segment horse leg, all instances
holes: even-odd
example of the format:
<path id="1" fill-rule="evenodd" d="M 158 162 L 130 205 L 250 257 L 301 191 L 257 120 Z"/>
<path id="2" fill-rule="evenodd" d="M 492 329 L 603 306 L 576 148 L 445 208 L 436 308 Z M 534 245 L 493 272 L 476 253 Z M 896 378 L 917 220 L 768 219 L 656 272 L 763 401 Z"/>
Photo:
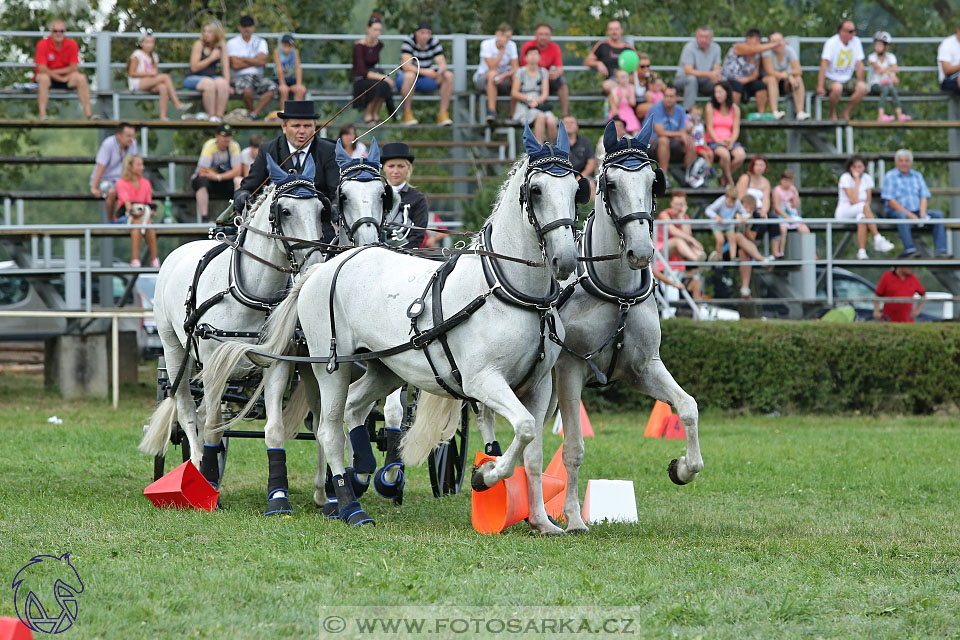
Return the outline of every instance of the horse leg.
<path id="1" fill-rule="evenodd" d="M 392 498 L 397 505 L 402 504 L 403 491 L 405 484 L 405 466 L 402 461 L 400 453 L 401 427 L 404 416 L 404 406 L 401 398 L 406 389 L 400 388 L 387 396 L 384 406 L 385 433 L 387 441 L 387 450 L 383 466 L 378 468 L 374 476 L 374 487 L 378 494 L 385 498 Z"/>
<path id="2" fill-rule="evenodd" d="M 221 398 L 205 394 L 202 403 L 202 415 L 198 416 L 198 423 L 202 424 L 204 444 L 200 466 L 201 473 L 215 488 L 219 489 L 221 482 L 219 456 L 222 450 L 222 430 L 218 429 L 222 419 L 221 412 Z"/>
<path id="3" fill-rule="evenodd" d="M 478 429 L 484 442 L 484 451 L 486 455 L 494 456 L 498 456 L 502 455 L 500 444 L 496 439 L 495 432 L 495 419 L 496 415 L 494 411 L 484 404 L 481 404 L 476 419 Z"/>
<path id="4" fill-rule="evenodd" d="M 329 517 L 338 517 L 337 501 L 332 482 L 332 477 L 326 464 L 319 430 L 320 398 L 318 384 L 312 368 L 308 365 L 298 365 L 297 369 L 301 376 L 301 382 L 304 386 L 307 402 L 311 412 L 310 421 L 310 427 L 315 436 L 317 445 L 317 468 L 314 479 L 315 490 L 313 496 L 314 506 L 323 510 L 323 515 Z"/>
<path id="5" fill-rule="evenodd" d="M 528 522 L 532 530 L 543 534 L 554 535 L 564 534 L 564 530 L 552 522 L 547 516 L 544 505 L 542 481 L 543 461 L 543 424 L 546 417 L 547 410 L 551 403 L 552 381 L 549 373 L 541 383 L 527 394 L 525 406 L 533 414 L 535 421 L 534 438 L 524 450 L 524 464 L 527 477 L 529 511 Z"/>
<path id="6" fill-rule="evenodd" d="M 285 439 L 283 420 L 283 396 L 292 371 L 292 364 L 281 362 L 277 362 L 263 371 L 264 385 L 264 396 L 267 420 L 264 429 L 264 436 L 267 452 L 269 469 L 267 493 L 267 507 L 264 515 L 276 515 L 291 514 L 293 510 L 288 498 L 288 483 L 284 443 Z"/>
<path id="7" fill-rule="evenodd" d="M 674 483 L 681 485 L 691 482 L 703 468 L 698 437 L 698 409 L 696 401 L 679 386 L 666 368 L 657 353 L 638 374 L 638 389 L 656 399 L 669 403 L 675 407 L 685 430 L 687 439 L 686 455 L 671 461 L 668 467 L 668 474 Z"/>
<path id="8" fill-rule="evenodd" d="M 567 522 L 566 530 L 568 533 L 589 531 L 582 518 L 578 489 L 578 473 L 584 457 L 585 449 L 580 420 L 580 405 L 584 376 L 583 367 L 562 356 L 555 369 L 557 373 L 557 393 L 563 428 L 562 459 L 567 472 L 567 483 L 564 507 L 564 512 Z"/>
<path id="9" fill-rule="evenodd" d="M 369 488 L 370 476 L 376 471 L 376 461 L 366 424 L 366 420 L 376 401 L 395 391 L 403 382 L 388 369 L 379 363 L 371 362 L 368 366 L 367 371 L 360 379 L 350 385 L 344 412 L 344 423 L 349 430 L 349 440 L 351 447 L 352 467 L 346 467 L 347 476 L 353 483 L 358 498 Z"/>
<path id="10" fill-rule="evenodd" d="M 178 421 L 187 438 L 190 449 L 191 461 L 197 469 L 201 469 L 201 458 L 203 450 L 198 429 L 197 407 L 190 391 L 190 380 L 194 365 L 194 358 L 181 347 L 175 356 L 173 349 L 167 357 L 168 372 L 172 381 L 178 374 L 181 366 L 186 368 L 179 385 L 174 394 L 177 407 Z"/>

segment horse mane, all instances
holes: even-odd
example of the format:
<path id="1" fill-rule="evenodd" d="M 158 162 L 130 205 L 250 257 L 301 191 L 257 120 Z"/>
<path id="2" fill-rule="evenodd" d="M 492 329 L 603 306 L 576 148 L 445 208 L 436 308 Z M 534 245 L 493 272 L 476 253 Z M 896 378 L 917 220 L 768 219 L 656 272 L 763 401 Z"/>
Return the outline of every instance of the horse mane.
<path id="1" fill-rule="evenodd" d="M 495 219 L 511 182 L 516 175 L 527 166 L 528 157 L 524 155 L 511 166 L 507 173 L 506 178 L 500 186 L 495 197 L 490 215 L 484 220 L 484 226 Z M 474 237 L 469 246 L 475 249 L 481 240 L 479 234 Z"/>
<path id="2" fill-rule="evenodd" d="M 253 204 L 247 207 L 248 213 L 248 217 L 246 221 L 250 221 L 263 203 L 268 200 L 276 189 L 276 184 L 272 182 L 269 182 L 260 192 Z"/>

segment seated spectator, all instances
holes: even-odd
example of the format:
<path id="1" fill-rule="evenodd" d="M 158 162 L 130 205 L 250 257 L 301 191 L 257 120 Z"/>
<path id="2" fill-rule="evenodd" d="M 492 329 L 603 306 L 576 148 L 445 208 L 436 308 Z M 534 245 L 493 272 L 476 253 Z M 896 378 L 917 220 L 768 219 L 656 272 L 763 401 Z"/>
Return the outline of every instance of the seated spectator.
<path id="1" fill-rule="evenodd" d="M 913 273 L 909 266 L 897 266 L 882 275 L 876 287 L 876 295 L 880 297 L 905 298 L 920 296 L 916 303 L 906 302 L 885 302 L 881 314 L 878 301 L 874 301 L 873 319 L 880 320 L 885 318 L 891 322 L 913 323 L 922 310 L 924 303 L 925 290 L 918 278 Z"/>
<path id="2" fill-rule="evenodd" d="M 858 221 L 857 231 L 858 245 L 857 259 L 867 259 L 868 255 L 865 250 L 868 230 L 873 239 L 875 250 L 884 253 L 891 251 L 895 246 L 880 234 L 875 224 L 859 222 L 874 218 L 870 205 L 874 183 L 871 176 L 865 173 L 865 164 L 861 156 L 852 156 L 846 163 L 845 172 L 841 175 L 838 185 L 838 202 L 835 213 L 837 219 L 853 219 Z"/>
<path id="3" fill-rule="evenodd" d="M 597 42 L 585 59 L 583 65 L 595 69 L 602 78 L 602 90 L 605 95 L 609 94 L 616 85 L 613 73 L 619 66 L 618 62 L 619 56 L 625 50 L 634 50 L 633 46 L 622 40 L 623 30 L 620 20 L 610 20 L 607 24 L 607 39 Z"/>
<path id="4" fill-rule="evenodd" d="M 95 159 L 95 166 L 91 173 L 90 184 L 90 191 L 97 198 L 106 198 L 106 210 L 109 221 L 113 220 L 117 205 L 116 181 L 121 177 L 124 158 L 129 154 L 138 154 L 138 147 L 135 138 L 135 128 L 131 124 L 123 122 L 119 124 L 115 135 L 105 138 L 100 146 Z"/>
<path id="5" fill-rule="evenodd" d="M 264 141 L 264 136 L 259 134 L 253 134 L 250 137 L 248 146 L 241 151 L 242 177 L 249 176 L 250 168 L 258 156 L 260 147 Z M 234 178 L 235 189 L 239 189 L 241 179 Z"/>
<path id="6" fill-rule="evenodd" d="M 144 162 L 142 157 L 133 152 L 124 157 L 122 175 L 116 185 L 118 206 L 123 212 L 129 225 L 146 225 L 151 223 L 153 212 L 152 186 L 149 180 L 143 177 Z M 132 258 L 130 262 L 131 267 L 137 268 L 141 267 L 140 254 L 140 235 L 144 233 L 151 257 L 150 267 L 158 268 L 160 264 L 158 256 L 156 233 L 151 229 L 144 232 L 134 228 L 131 233 Z"/>
<path id="7" fill-rule="evenodd" d="M 229 97 L 233 90 L 230 85 L 230 64 L 227 51 L 225 33 L 219 21 L 211 20 L 203 26 L 201 37 L 193 43 L 189 65 L 190 71 L 183 83 L 183 88 L 187 90 L 195 90 L 200 92 L 204 110 L 196 115 L 197 119 L 218 122 L 223 118 Z"/>
<path id="8" fill-rule="evenodd" d="M 945 216 L 940 210 L 927 210 L 928 200 L 931 195 L 923 175 L 912 168 L 913 153 L 906 149 L 899 149 L 895 154 L 895 168 L 886 173 L 884 178 L 881 197 L 885 202 L 885 217 L 910 220 L 930 218 L 941 219 Z M 951 258 L 947 250 L 946 231 L 944 225 L 930 225 L 935 247 L 935 257 Z M 896 227 L 904 247 L 903 257 L 912 257 L 917 253 L 912 237 L 912 226 L 904 224 Z"/>
<path id="9" fill-rule="evenodd" d="M 269 49 L 265 40 L 255 35 L 255 21 L 250 15 L 240 17 L 239 24 L 240 34 L 227 42 L 227 50 L 232 71 L 232 87 L 240 95 L 249 114 L 250 119 L 257 120 L 262 112 L 274 97 L 277 87 L 275 81 L 264 76 L 264 69 L 268 63 Z M 255 106 L 254 98 L 258 98 Z"/>
<path id="10" fill-rule="evenodd" d="M 339 130 L 338 138 L 342 145 L 345 152 L 352 158 L 362 158 L 366 157 L 368 149 L 364 143 L 357 140 L 356 127 L 351 123 L 345 123 Z"/>
<path id="11" fill-rule="evenodd" d="M 773 255 L 763 257 L 754 241 L 758 233 L 751 231 L 751 226 L 746 227 L 743 233 L 737 232 L 735 238 L 739 251 L 741 285 L 740 292 L 742 298 L 749 298 L 751 294 L 750 286 L 752 273 L 752 266 L 749 261 L 755 261 L 767 263 L 771 262 L 775 259 Z M 748 194 L 743 197 L 741 201 L 744 212 L 743 218 L 747 220 L 757 218 L 756 201 L 753 195 Z"/>
<path id="12" fill-rule="evenodd" d="M 802 70 L 797 53 L 787 45 L 782 34 L 778 32 L 770 33 L 769 41 L 774 47 L 762 53 L 761 58 L 763 65 L 762 79 L 766 86 L 771 110 L 775 118 L 780 119 L 785 116 L 785 112 L 779 110 L 779 100 L 781 96 L 793 95 L 797 121 L 809 119 L 809 114 L 804 111 L 805 90 L 802 78 Z"/>
<path id="13" fill-rule="evenodd" d="M 137 49 L 130 56 L 128 62 L 128 87 L 130 91 L 150 91 L 159 95 L 159 114 L 160 120 L 167 121 L 168 100 L 172 100 L 177 110 L 184 110 L 184 106 L 177 96 L 171 77 L 167 73 L 158 73 L 159 59 L 154 50 L 155 40 L 149 32 L 140 38 Z"/>
<path id="14" fill-rule="evenodd" d="M 660 75 L 655 72 L 651 72 L 648 83 L 648 89 L 646 93 L 646 100 L 651 106 L 663 100 L 664 92 L 666 85 Z M 649 109 L 647 111 L 649 114 Z"/>
<path id="15" fill-rule="evenodd" d="M 549 90 L 551 95 L 556 95 L 560 103 L 562 117 L 566 117 L 569 113 L 569 88 L 563 74 L 562 52 L 558 45 L 552 41 L 552 29 L 548 24 L 542 23 L 536 26 L 534 34 L 535 38 L 529 41 L 522 46 L 520 54 L 519 66 L 524 66 L 526 52 L 532 47 L 536 47 L 540 53 L 540 66 L 548 70 L 549 78 Z"/>
<path id="16" fill-rule="evenodd" d="M 394 196 L 400 199 L 400 207 L 396 219 L 387 220 L 404 226 L 388 228 L 387 243 L 409 249 L 423 247 L 427 227 L 430 219 L 429 206 L 426 196 L 418 190 L 410 185 L 410 178 L 412 174 L 412 167 L 415 157 L 410 151 L 408 144 L 400 142 L 392 142 L 383 145 L 381 152 L 381 160 L 384 174 L 389 185 L 394 191 Z"/>
<path id="17" fill-rule="evenodd" d="M 609 120 L 615 123 L 616 135 L 617 133 L 617 139 L 623 138 L 626 133 L 624 121 L 619 116 L 615 115 Z M 603 143 L 603 136 L 600 136 L 595 147 L 595 158 L 598 164 L 602 163 L 605 153 L 605 149 Z"/>
<path id="18" fill-rule="evenodd" d="M 715 155 L 722 173 L 720 180 L 720 186 L 733 185 L 732 173 L 740 168 L 745 160 L 746 150 L 739 141 L 741 113 L 739 105 L 733 104 L 731 87 L 727 81 L 723 80 L 713 86 L 711 101 L 706 105 L 704 118 L 705 138 L 708 147 Z"/>
<path id="19" fill-rule="evenodd" d="M 772 42 L 762 43 L 760 30 L 750 29 L 746 34 L 744 42 L 734 44 L 727 53 L 722 68 L 723 76 L 731 85 L 734 104 L 749 101 L 750 97 L 756 96 L 758 113 L 764 113 L 767 100 L 767 91 L 764 82 L 760 79 L 761 65 L 761 54 L 770 50 L 775 46 Z"/>
<path id="20" fill-rule="evenodd" d="M 217 128 L 215 138 L 207 140 L 202 148 L 196 169 L 192 176 L 192 185 L 196 192 L 197 216 L 204 221 L 208 219 L 209 200 L 211 195 L 228 200 L 232 199 L 235 190 L 233 179 L 241 175 L 242 170 L 241 151 L 239 144 L 232 139 L 233 127 L 228 123 L 221 123 Z"/>
<path id="21" fill-rule="evenodd" d="M 696 146 L 693 139 L 686 131 L 686 111 L 677 104 L 677 92 L 675 87 L 669 85 L 665 88 L 663 100 L 655 104 L 648 113 L 648 117 L 653 121 L 654 133 L 649 147 L 656 150 L 657 158 L 665 175 L 667 175 L 671 159 L 682 160 L 685 172 L 697 157 Z"/>
<path id="22" fill-rule="evenodd" d="M 956 94 L 960 93 L 960 24 L 958 24 L 956 32 L 942 41 L 938 48 L 937 57 L 938 77 L 942 91 Z"/>
<path id="23" fill-rule="evenodd" d="M 721 51 L 718 44 L 713 41 L 713 32 L 709 27 L 701 26 L 696 31 L 695 40 L 684 45 L 680 57 L 675 81 L 676 87 L 683 88 L 683 109 L 688 109 L 695 103 L 697 95 L 708 96 L 712 95 L 713 85 L 723 80 Z"/>
<path id="24" fill-rule="evenodd" d="M 640 123 L 635 113 L 636 98 L 629 74 L 619 67 L 614 73 L 614 77 L 617 84 L 608 95 L 608 101 L 610 105 L 610 111 L 608 118 L 618 115 L 623 119 L 627 133 L 635 136 L 640 131 Z"/>
<path id="25" fill-rule="evenodd" d="M 50 89 L 76 89 L 85 117 L 89 120 L 95 120 L 100 118 L 92 113 L 88 81 L 85 75 L 79 71 L 79 48 L 76 41 L 65 36 L 66 32 L 65 23 L 59 19 L 54 19 L 50 26 L 50 36 L 42 39 L 37 43 L 35 51 L 35 66 L 34 79 L 37 83 L 38 116 L 40 120 L 48 120 L 47 107 Z"/>
<path id="26" fill-rule="evenodd" d="M 741 200 L 748 194 L 754 198 L 754 208 L 753 217 L 757 219 L 767 219 L 771 204 L 771 185 L 765 174 L 769 164 L 763 155 L 755 155 L 749 163 L 747 171 L 738 179 L 736 186 Z M 758 236 L 769 234 L 771 253 L 777 257 L 782 256 L 781 237 L 779 225 L 771 225 L 762 224 L 750 226 L 745 232 L 749 239 L 756 242 Z"/>
<path id="27" fill-rule="evenodd" d="M 380 15 L 373 12 L 367 22 L 365 38 L 355 43 L 353 50 L 353 97 L 358 100 L 353 104 L 359 109 L 365 109 L 364 122 L 368 126 L 377 124 L 380 120 L 379 115 L 382 106 L 386 105 L 388 115 L 394 111 L 393 96 L 395 85 L 393 78 L 387 76 L 378 69 L 380 53 L 384 45 L 380 38 L 383 26 Z M 383 82 L 378 83 L 382 78 Z"/>
<path id="28" fill-rule="evenodd" d="M 667 254 L 668 259 L 678 256 L 684 260 L 694 262 L 701 262 L 707 259 L 703 245 L 695 238 L 690 224 L 670 224 L 667 232 L 661 232 L 657 239 L 657 249 L 663 252 L 663 235 L 667 238 Z M 683 191 L 675 191 L 671 196 L 669 208 L 662 211 L 658 214 L 658 219 L 668 221 L 689 220 L 687 197 Z M 663 229 L 665 225 L 658 228 Z"/>
<path id="29" fill-rule="evenodd" d="M 401 60 L 404 72 L 401 93 L 405 97 L 410 91 L 410 96 L 404 98 L 404 111 L 401 124 L 414 125 L 417 121 L 413 114 L 411 105 L 414 91 L 430 92 L 439 90 L 440 100 L 437 123 L 442 126 L 448 126 L 454 124 L 448 112 L 453 90 L 454 78 L 453 74 L 448 68 L 442 45 L 432 33 L 432 25 L 429 21 L 421 20 L 411 34 L 404 39 L 401 48 Z M 415 57 L 419 60 L 419 78 L 417 74 L 417 64 L 411 59 Z"/>
<path id="30" fill-rule="evenodd" d="M 647 93 L 650 88 L 650 81 L 652 77 L 660 78 L 656 74 L 652 74 L 650 70 L 651 63 L 649 55 L 643 52 L 638 52 L 638 66 L 633 75 L 633 84 L 637 102 L 635 112 L 641 123 L 654 103 L 648 99 Z M 662 99 L 662 86 L 659 91 L 661 91 L 660 99 Z"/>
<path id="31" fill-rule="evenodd" d="M 513 76 L 511 97 L 517 102 L 512 118 L 521 123 L 530 124 L 538 140 L 543 141 L 546 132 L 550 140 L 555 140 L 557 133 L 557 119 L 550 109 L 548 102 L 549 92 L 548 72 L 543 68 L 539 66 L 539 50 L 533 48 L 527 52 L 525 65 Z"/>
<path id="32" fill-rule="evenodd" d="M 573 166 L 582 176 L 590 181 L 591 187 L 591 200 L 595 192 L 595 182 L 593 175 L 597 164 L 593 144 L 589 139 L 579 135 L 579 124 L 574 116 L 568 115 L 562 119 L 570 141 L 570 159 Z"/>
<path id="33" fill-rule="evenodd" d="M 280 111 L 284 110 L 284 104 L 292 92 L 294 100 L 304 100 L 307 91 L 302 78 L 302 69 L 299 51 L 295 47 L 295 39 L 292 34 L 288 33 L 282 36 L 274 53 L 274 64 L 277 75 L 276 83 L 280 98 Z"/>
<path id="34" fill-rule="evenodd" d="M 878 31 L 874 36 L 874 50 L 867 58 L 868 66 L 867 83 L 871 94 L 880 96 L 880 103 L 878 111 L 878 121 L 883 122 L 912 120 L 902 112 L 897 88 L 899 71 L 896 56 L 888 51 L 889 45 L 893 40 L 887 31 Z M 884 108 L 889 98 L 894 107 L 895 115 L 886 114 Z"/>
<path id="35" fill-rule="evenodd" d="M 477 90 L 485 93 L 487 100 L 487 123 L 496 120 L 496 100 L 498 95 L 511 95 L 513 74 L 517 71 L 519 54 L 515 43 L 512 39 L 512 27 L 506 23 L 501 23 L 495 32 L 495 37 L 482 41 L 480 47 L 480 63 L 476 72 L 473 77 L 474 84 Z"/>
<path id="36" fill-rule="evenodd" d="M 705 135 L 705 126 L 703 120 L 703 109 L 695 103 L 688 112 L 687 117 L 686 130 L 693 139 L 698 157 L 689 167 L 687 179 L 688 185 L 694 188 L 699 188 L 705 184 L 707 179 L 712 174 L 712 165 L 714 158 L 714 153 L 707 145 Z"/>
<path id="37" fill-rule="evenodd" d="M 829 91 L 830 119 L 837 119 L 837 106 L 842 96 L 846 95 L 851 96 L 842 114 L 842 119 L 848 119 L 852 110 L 869 91 L 864 79 L 864 54 L 861 41 L 855 34 L 855 24 L 850 20 L 843 20 L 838 27 L 838 33 L 827 40 L 822 50 L 817 85 L 817 94 L 824 97 Z M 831 82 L 828 90 L 825 86 L 825 80 Z"/>
<path id="38" fill-rule="evenodd" d="M 708 258 L 712 262 L 720 260 L 724 257 L 723 245 L 726 239 L 731 260 L 736 260 L 737 256 L 736 225 L 737 221 L 746 217 L 746 213 L 738 196 L 737 189 L 732 185 L 728 185 L 724 195 L 718 198 L 706 208 L 706 216 L 714 220 L 711 226 L 715 241 L 715 248 Z"/>
<path id="39" fill-rule="evenodd" d="M 791 222 L 780 223 L 781 248 L 785 250 L 786 246 L 786 236 L 789 230 L 795 230 L 803 234 L 809 234 L 810 230 L 802 221 L 800 213 L 800 196 L 795 184 L 795 173 L 788 169 L 783 171 L 777 184 L 772 191 L 772 207 L 774 214 Z M 782 253 L 775 257 L 783 257 Z"/>

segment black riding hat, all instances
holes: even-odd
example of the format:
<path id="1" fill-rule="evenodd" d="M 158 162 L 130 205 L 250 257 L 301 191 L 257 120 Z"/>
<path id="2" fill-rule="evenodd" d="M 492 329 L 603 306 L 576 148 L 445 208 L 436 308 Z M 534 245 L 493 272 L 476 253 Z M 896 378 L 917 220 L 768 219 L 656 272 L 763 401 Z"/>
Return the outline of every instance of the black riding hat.
<path id="1" fill-rule="evenodd" d="M 414 162 L 415 158 L 411 152 L 408 144 L 403 142 L 391 142 L 381 146 L 380 156 L 380 160 L 382 164 L 392 159 L 400 158 L 405 159 L 412 163 Z"/>
<path id="2" fill-rule="evenodd" d="M 277 113 L 278 117 L 282 119 L 311 119 L 315 120 L 319 118 L 319 114 L 317 114 L 314 101 L 310 100 L 287 100 L 284 104 L 284 111 Z"/>

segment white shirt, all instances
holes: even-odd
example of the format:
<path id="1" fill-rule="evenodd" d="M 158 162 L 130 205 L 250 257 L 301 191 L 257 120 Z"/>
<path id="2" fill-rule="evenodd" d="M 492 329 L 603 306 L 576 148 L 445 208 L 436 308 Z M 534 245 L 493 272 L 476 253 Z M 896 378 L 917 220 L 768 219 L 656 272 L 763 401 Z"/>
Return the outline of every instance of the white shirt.
<path id="1" fill-rule="evenodd" d="M 252 35 L 249 42 L 243 40 L 242 36 L 236 36 L 227 41 L 227 50 L 228 56 L 238 57 L 255 58 L 259 53 L 269 54 L 268 46 L 265 40 L 255 35 Z M 247 75 L 263 75 L 263 67 L 252 66 L 237 70 L 231 70 L 231 73 L 236 76 Z"/>
<path id="2" fill-rule="evenodd" d="M 839 181 L 838 200 L 840 205 L 852 205 L 845 190 L 854 188 L 855 180 L 849 172 L 845 172 L 841 177 Z M 865 173 L 860 178 L 859 187 L 857 198 L 857 203 L 864 203 L 867 197 L 867 193 L 874 188 L 874 182 L 872 178 L 869 174 Z"/>
<path id="3" fill-rule="evenodd" d="M 288 154 L 292 154 L 296 153 L 282 168 L 285 170 L 294 169 L 299 164 L 301 169 L 305 168 L 306 161 L 309 150 L 312 143 L 308 144 L 297 153 L 297 145 L 291 143 L 287 139 L 288 149 Z"/>
<path id="4" fill-rule="evenodd" d="M 960 64 L 960 40 L 959 42 L 955 33 L 942 41 L 938 48 L 937 55 L 938 80 L 942 83 L 946 76 L 940 63 L 947 62 L 952 65 Z"/>
<path id="5" fill-rule="evenodd" d="M 484 76 L 490 69 L 486 61 L 487 58 L 495 58 L 499 56 L 500 52 L 496 45 L 496 38 L 490 38 L 481 42 L 480 50 L 480 59 L 479 66 L 475 75 Z M 516 44 L 512 39 L 505 44 L 503 56 L 500 59 L 497 69 L 497 74 L 501 75 L 509 71 L 511 65 L 511 61 L 519 58 Z"/>
<path id="6" fill-rule="evenodd" d="M 845 83 L 853 77 L 856 63 L 865 59 L 862 43 L 858 37 L 853 36 L 845 46 L 842 42 L 838 33 L 825 42 L 820 58 L 830 61 L 825 74 L 825 78 L 831 81 Z"/>
<path id="7" fill-rule="evenodd" d="M 870 86 L 881 84 L 892 84 L 893 79 L 893 75 L 889 73 L 877 73 L 872 63 L 877 63 L 884 67 L 890 67 L 898 64 L 896 56 L 889 52 L 886 53 L 884 61 L 880 62 L 877 52 L 872 52 L 867 59 L 868 74 L 867 75 L 867 84 Z"/>
<path id="8" fill-rule="evenodd" d="M 241 162 L 246 165 L 251 166 L 254 161 L 252 154 L 252 147 L 247 147 L 241 150 Z"/>

